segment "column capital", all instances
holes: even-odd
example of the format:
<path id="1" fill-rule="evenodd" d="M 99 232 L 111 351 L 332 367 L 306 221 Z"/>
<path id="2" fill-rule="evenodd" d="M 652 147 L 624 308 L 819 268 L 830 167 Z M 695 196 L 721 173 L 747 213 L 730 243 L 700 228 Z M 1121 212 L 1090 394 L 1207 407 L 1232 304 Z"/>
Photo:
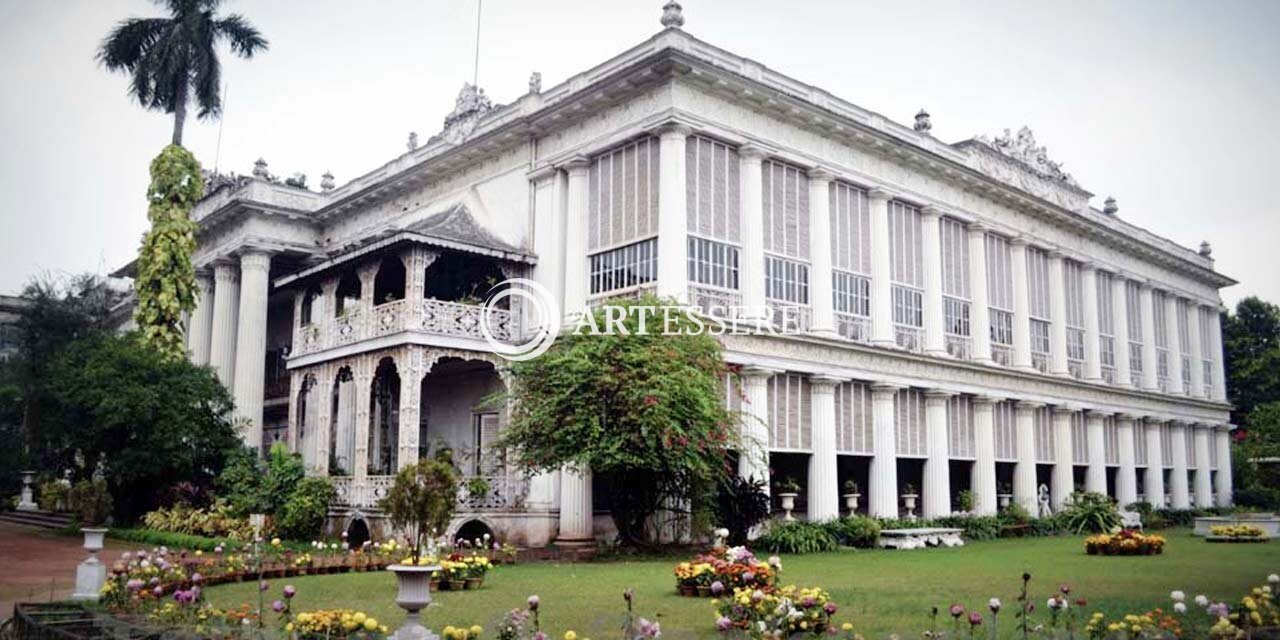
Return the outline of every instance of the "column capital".
<path id="1" fill-rule="evenodd" d="M 908 388 L 904 385 L 886 382 L 873 382 L 870 387 L 874 395 L 896 394 L 897 391 Z"/>
<path id="2" fill-rule="evenodd" d="M 1052 411 L 1055 416 L 1060 415 L 1070 415 L 1082 411 L 1082 408 L 1074 405 L 1066 404 L 1052 405 Z"/>
<path id="3" fill-rule="evenodd" d="M 1099 266 L 1096 261 L 1089 259 L 1084 259 L 1076 261 L 1080 264 L 1081 272 L 1095 272 L 1099 270 Z"/>
<path id="4" fill-rule="evenodd" d="M 867 196 L 869 200 L 876 200 L 885 201 L 893 199 L 899 196 L 901 194 L 887 188 L 879 186 L 874 186 L 867 189 Z"/>
<path id="5" fill-rule="evenodd" d="M 783 370 L 774 368 L 752 365 L 741 367 L 739 375 L 745 379 L 766 379 L 770 377 L 784 372 Z"/>
<path id="6" fill-rule="evenodd" d="M 836 179 L 836 173 L 821 166 L 815 166 L 807 170 L 807 175 L 810 181 L 820 183 L 826 182 L 828 183 Z"/>
<path id="7" fill-rule="evenodd" d="M 833 390 L 835 385 L 842 384 L 848 380 L 844 378 L 822 374 L 808 376 L 808 381 L 813 389 Z"/>
<path id="8" fill-rule="evenodd" d="M 933 204 L 928 204 L 920 208 L 921 214 L 926 217 L 936 219 L 946 214 L 944 210 L 937 205 Z"/>
<path id="9" fill-rule="evenodd" d="M 1009 237 L 1007 243 L 1012 247 L 1025 247 L 1029 245 L 1029 241 L 1025 236 L 1021 235 L 1015 235 Z"/>
<path id="10" fill-rule="evenodd" d="M 976 406 L 992 406 L 1004 400 L 997 397 L 986 395 L 976 395 L 972 396 L 971 403 Z"/>
<path id="11" fill-rule="evenodd" d="M 737 150 L 740 160 L 758 162 L 771 155 L 772 151 L 759 143 L 752 141 L 748 141 L 738 145 Z"/>
<path id="12" fill-rule="evenodd" d="M 585 155 L 575 155 L 560 163 L 557 167 L 564 170 L 571 175 L 585 175 L 590 165 L 590 158 Z"/>
<path id="13" fill-rule="evenodd" d="M 1104 418 L 1110 416 L 1120 416 L 1117 412 L 1111 410 L 1087 407 L 1083 409 L 1087 417 L 1093 417 Z"/>
<path id="14" fill-rule="evenodd" d="M 659 137 L 666 138 L 674 137 L 685 138 L 693 134 L 694 129 L 687 124 L 680 122 L 670 122 L 659 125 L 654 130 Z"/>
<path id="15" fill-rule="evenodd" d="M 966 228 L 970 234 L 984 234 L 990 230 L 990 226 L 980 221 L 975 220 L 967 223 Z"/>
<path id="16" fill-rule="evenodd" d="M 239 264 L 242 272 L 246 270 L 260 270 L 264 271 L 268 270 L 270 266 L 271 252 L 254 248 L 250 248 L 244 250 L 239 253 Z"/>
<path id="17" fill-rule="evenodd" d="M 1067 257 L 1065 253 L 1059 248 L 1051 248 L 1046 251 L 1047 255 L 1050 260 L 1056 260 L 1060 261 Z"/>
<path id="18" fill-rule="evenodd" d="M 1015 405 L 1018 410 L 1031 411 L 1040 409 L 1045 407 L 1047 403 L 1028 400 L 1018 400 Z"/>
<path id="19" fill-rule="evenodd" d="M 548 164 L 527 172 L 525 177 L 532 182 L 540 182 L 553 177 L 558 173 L 560 167 L 553 164 Z"/>
<path id="20" fill-rule="evenodd" d="M 1218 431 L 1224 433 L 1229 433 L 1234 430 L 1234 425 L 1223 423 L 1215 426 L 1214 428 Z"/>
<path id="21" fill-rule="evenodd" d="M 1118 424 L 1127 423 L 1131 425 L 1140 420 L 1140 416 L 1130 413 L 1121 412 L 1114 414 Z"/>
<path id="22" fill-rule="evenodd" d="M 927 400 L 931 399 L 938 400 L 947 400 L 960 394 L 958 392 L 942 389 L 928 389 L 923 392 Z"/>

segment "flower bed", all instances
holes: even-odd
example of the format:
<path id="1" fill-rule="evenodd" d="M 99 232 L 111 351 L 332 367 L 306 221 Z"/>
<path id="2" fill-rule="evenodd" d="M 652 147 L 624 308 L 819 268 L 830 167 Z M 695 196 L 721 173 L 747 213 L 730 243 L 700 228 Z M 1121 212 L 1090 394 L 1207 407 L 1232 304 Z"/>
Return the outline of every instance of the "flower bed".
<path id="1" fill-rule="evenodd" d="M 1210 542 L 1268 542 L 1270 539 L 1260 527 L 1246 524 L 1236 524 L 1234 525 L 1224 525 L 1212 526 L 1206 539 Z"/>
<path id="2" fill-rule="evenodd" d="M 792 638 L 808 636 L 818 637 L 828 632 L 831 627 L 831 616 L 836 613 L 837 607 L 827 592 L 820 588 L 800 588 L 792 585 L 779 588 L 768 587 L 758 588 L 736 588 L 731 597 L 716 600 L 714 604 L 718 617 L 716 623 L 717 630 L 724 633 L 741 632 L 753 637 L 769 637 Z"/>
<path id="3" fill-rule="evenodd" d="M 1087 537 L 1084 542 L 1086 552 L 1090 555 L 1154 555 L 1162 553 L 1166 538 L 1158 535 L 1148 535 L 1129 530 L 1123 530 L 1113 534 L 1100 534 Z"/>
<path id="4" fill-rule="evenodd" d="M 730 547 L 718 546 L 707 553 L 696 556 L 690 561 L 680 563 L 674 568 L 677 590 L 684 596 L 719 596 L 740 588 L 752 589 L 770 587 L 774 584 L 781 567 L 780 559 L 772 556 L 767 562 L 757 559 L 751 551 L 742 546 Z"/>

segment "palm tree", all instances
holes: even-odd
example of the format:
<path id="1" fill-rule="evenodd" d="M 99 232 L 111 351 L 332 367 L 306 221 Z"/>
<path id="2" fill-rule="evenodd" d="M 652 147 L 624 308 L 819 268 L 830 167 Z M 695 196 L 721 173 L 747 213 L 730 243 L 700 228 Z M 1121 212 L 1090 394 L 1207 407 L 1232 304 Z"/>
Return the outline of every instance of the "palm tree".
<path id="1" fill-rule="evenodd" d="M 221 111 L 220 64 L 215 47 L 219 42 L 227 41 L 233 53 L 246 59 L 268 48 L 268 41 L 242 16 L 237 13 L 221 17 L 215 15 L 222 0 L 155 0 L 169 9 L 170 16 L 166 18 L 132 18 L 121 21 L 101 44 L 96 59 L 109 70 L 127 72 L 132 76 L 129 92 L 144 108 L 175 114 L 172 143 L 181 146 L 188 101 L 193 95 L 199 107 L 198 118 L 217 118 Z"/>

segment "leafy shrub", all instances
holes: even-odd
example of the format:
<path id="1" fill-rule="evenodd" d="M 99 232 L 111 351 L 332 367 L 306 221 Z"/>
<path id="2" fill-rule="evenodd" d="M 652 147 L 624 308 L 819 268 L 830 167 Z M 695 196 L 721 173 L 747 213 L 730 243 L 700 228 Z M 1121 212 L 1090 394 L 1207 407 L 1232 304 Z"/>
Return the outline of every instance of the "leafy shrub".
<path id="1" fill-rule="evenodd" d="M 457 505 L 458 485 L 453 466 L 448 462 L 440 460 L 421 460 L 416 464 L 405 467 L 397 475 L 393 485 L 379 505 L 387 514 L 394 526 L 405 531 L 409 538 L 413 549 L 412 557 L 415 561 L 422 556 L 422 540 L 446 529 Z"/>
<path id="2" fill-rule="evenodd" d="M 241 517 L 254 513 L 280 514 L 296 485 L 305 477 L 305 470 L 300 456 L 290 453 L 283 443 L 276 443 L 271 449 L 267 461 L 261 461 L 255 451 L 243 447 L 229 454 L 227 465 L 217 480 L 218 493 L 227 500 L 233 514 Z"/>
<path id="3" fill-rule="evenodd" d="M 970 489 L 960 490 L 957 496 L 957 504 L 960 511 L 969 512 L 973 511 L 975 498 L 973 493 Z"/>
<path id="4" fill-rule="evenodd" d="M 1056 535 L 1065 530 L 1064 523 L 1060 515 L 1056 515 L 1042 518 L 1032 518 L 1029 522 L 1031 535 L 1038 536 L 1047 536 Z"/>
<path id="5" fill-rule="evenodd" d="M 825 524 L 799 521 L 775 523 L 760 537 L 755 542 L 755 547 L 769 552 L 799 554 L 830 551 L 839 548 L 839 541 L 828 530 Z"/>
<path id="6" fill-rule="evenodd" d="M 1205 509 L 1195 509 L 1197 508 L 1185 509 L 1162 508 L 1155 510 L 1156 515 L 1163 521 L 1165 527 L 1189 527 L 1194 525 L 1195 518 L 1215 515 L 1212 511 Z"/>
<path id="7" fill-rule="evenodd" d="M 147 528 L 162 532 L 218 538 L 227 538 L 245 541 L 252 540 L 253 531 L 246 517 L 232 515 L 230 506 L 225 502 L 220 500 L 208 509 L 193 508 L 184 504 L 178 504 L 168 509 L 160 508 L 147 513 L 143 518 L 143 523 Z M 269 536 L 272 531 L 265 531 Z"/>
<path id="8" fill-rule="evenodd" d="M 37 502 L 42 510 L 52 512 L 66 511 L 70 509 L 69 499 L 70 487 L 62 482 L 55 480 L 40 484 Z"/>
<path id="9" fill-rule="evenodd" d="M 98 526 L 106 523 L 111 514 L 112 508 L 112 499 L 105 480 L 98 479 L 94 480 L 83 480 L 75 484 L 70 491 L 69 497 L 70 507 L 82 526 Z"/>
<path id="10" fill-rule="evenodd" d="M 1026 508 L 1016 502 L 1012 502 L 999 513 L 998 517 L 1002 525 L 1015 525 L 1028 524 L 1032 517 Z"/>
<path id="11" fill-rule="evenodd" d="M 1092 492 L 1078 492 L 1073 495 L 1069 505 L 1061 513 L 1062 524 L 1068 531 L 1076 533 L 1106 533 L 1119 526 L 1121 522 L 1120 514 L 1111 498 L 1102 493 Z"/>
<path id="12" fill-rule="evenodd" d="M 335 498 L 336 492 L 328 478 L 308 477 L 300 480 L 289 496 L 276 522 L 276 529 L 280 535 L 293 540 L 306 540 L 313 539 L 321 532 L 330 502 Z"/>
<path id="13" fill-rule="evenodd" d="M 995 516 L 951 516 L 937 519 L 934 524 L 939 527 L 958 528 L 963 529 L 962 536 L 970 540 L 990 540 L 999 537 L 1001 526 L 999 518 Z"/>
<path id="14" fill-rule="evenodd" d="M 735 546 L 746 544 L 749 530 L 769 518 L 770 503 L 763 480 L 745 479 L 733 473 L 722 485 L 718 493 L 715 508 L 717 523 L 729 531 L 728 543 Z"/>
<path id="15" fill-rule="evenodd" d="M 858 516 L 854 516 L 823 523 L 829 533 L 834 536 L 841 545 L 858 548 L 873 548 L 878 540 L 881 528 L 879 522 L 873 518 Z"/>
<path id="16" fill-rule="evenodd" d="M 108 537 L 119 540 L 153 546 L 164 546 L 175 549 L 199 550 L 205 552 L 212 552 L 221 545 L 225 551 L 237 550 L 245 547 L 246 543 L 240 541 L 159 531 L 148 529 L 121 529 L 113 528 L 108 532 Z"/>

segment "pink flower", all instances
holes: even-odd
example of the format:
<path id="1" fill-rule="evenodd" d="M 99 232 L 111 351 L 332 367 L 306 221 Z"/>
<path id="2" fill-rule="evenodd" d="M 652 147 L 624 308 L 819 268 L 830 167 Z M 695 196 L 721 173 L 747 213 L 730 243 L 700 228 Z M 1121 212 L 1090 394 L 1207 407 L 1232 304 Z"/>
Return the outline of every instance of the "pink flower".
<path id="1" fill-rule="evenodd" d="M 527 601 L 528 606 L 530 610 L 535 611 L 539 608 L 540 600 L 537 595 L 531 595 Z"/>
<path id="2" fill-rule="evenodd" d="M 835 614 L 838 608 L 836 604 L 833 602 L 828 601 L 824 606 L 824 611 L 829 615 Z"/>
<path id="3" fill-rule="evenodd" d="M 965 609 L 962 605 L 958 604 L 953 604 L 949 610 L 950 615 L 954 618 L 958 618 L 965 614 Z"/>
<path id="4" fill-rule="evenodd" d="M 275 600 L 272 604 L 272 609 L 277 613 L 283 612 L 285 608 L 285 604 L 279 600 Z"/>
<path id="5" fill-rule="evenodd" d="M 292 585 L 286 585 L 283 589 L 283 596 L 287 599 L 293 598 L 296 594 L 296 588 Z"/>
<path id="6" fill-rule="evenodd" d="M 968 619 L 971 626 L 977 626 L 981 624 L 983 620 L 982 616 L 979 612 L 975 611 L 970 613 Z"/>
<path id="7" fill-rule="evenodd" d="M 727 617 L 722 616 L 717 619 L 716 624 L 718 630 L 723 631 L 728 631 L 732 626 L 732 621 Z"/>

